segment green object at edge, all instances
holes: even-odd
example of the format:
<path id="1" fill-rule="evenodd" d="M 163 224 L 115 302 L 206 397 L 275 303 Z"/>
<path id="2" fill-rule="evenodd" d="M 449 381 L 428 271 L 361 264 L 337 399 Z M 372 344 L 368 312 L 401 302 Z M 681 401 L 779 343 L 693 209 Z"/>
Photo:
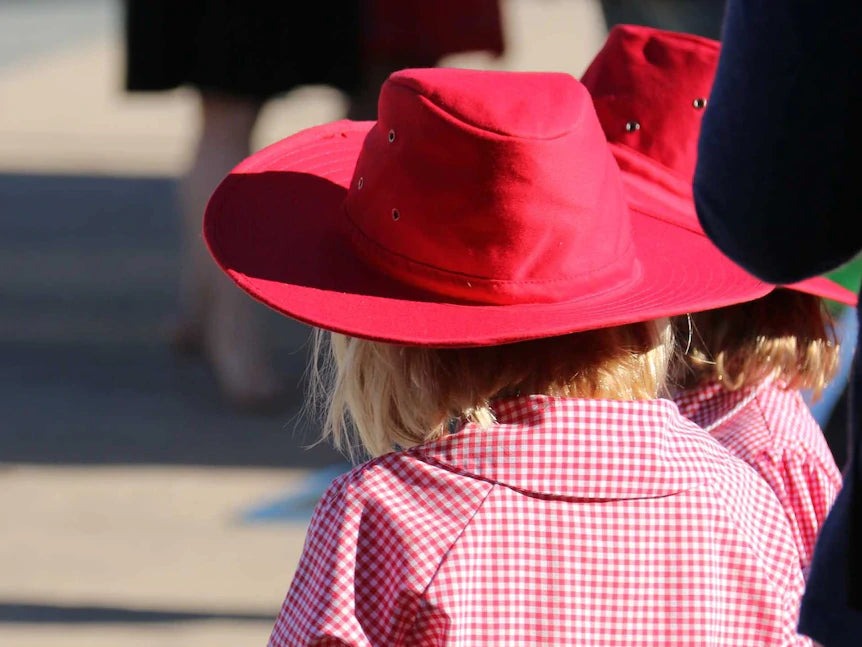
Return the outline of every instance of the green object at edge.
<path id="1" fill-rule="evenodd" d="M 862 282 L 862 255 L 857 255 L 853 260 L 825 275 L 828 278 L 838 283 L 844 287 L 854 292 L 858 293 Z"/>

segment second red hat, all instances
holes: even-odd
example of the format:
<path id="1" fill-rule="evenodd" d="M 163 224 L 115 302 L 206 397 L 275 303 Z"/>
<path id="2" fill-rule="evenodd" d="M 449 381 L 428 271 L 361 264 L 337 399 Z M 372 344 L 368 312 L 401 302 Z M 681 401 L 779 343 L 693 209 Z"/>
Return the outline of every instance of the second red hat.
<path id="1" fill-rule="evenodd" d="M 657 219 L 705 237 L 696 215 L 692 187 L 702 115 L 707 106 L 719 58 L 720 43 L 697 36 L 632 25 L 618 25 L 612 30 L 604 46 L 584 74 L 582 81 L 592 95 L 598 116 L 622 173 L 627 198 L 635 218 Z M 825 278 L 815 278 L 784 287 L 854 305 L 857 300 L 856 294 Z M 740 282 L 739 303 L 761 296 L 763 284 L 752 275 L 748 291 Z M 734 265 L 717 247 L 712 246 L 702 263 Z"/>

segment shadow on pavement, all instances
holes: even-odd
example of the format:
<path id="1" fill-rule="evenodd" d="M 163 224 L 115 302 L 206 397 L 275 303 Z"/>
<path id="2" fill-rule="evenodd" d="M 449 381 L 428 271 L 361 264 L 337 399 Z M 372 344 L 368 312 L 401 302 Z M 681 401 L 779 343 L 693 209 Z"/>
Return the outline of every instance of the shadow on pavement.
<path id="1" fill-rule="evenodd" d="M 154 623 L 205 620 L 219 620 L 257 622 L 272 622 L 275 614 L 267 614 L 184 611 L 169 611 L 97 606 L 65 606 L 6 603 L 0 603 L 0 623 L 55 623 L 72 624 L 95 623 Z"/>
<path id="2" fill-rule="evenodd" d="M 172 356 L 163 340 L 163 330 L 175 304 L 179 257 L 179 220 L 174 209 L 174 181 L 170 178 L 139 178 L 0 174 L 0 413 L 0 462 L 57 463 L 151 463 L 256 466 L 320 466 L 338 461 L 336 453 L 324 446 L 304 451 L 313 440 L 313 430 L 296 414 L 302 402 L 300 383 L 305 361 L 306 328 L 273 314 L 268 317 L 276 338 L 275 362 L 295 388 L 287 398 L 282 412 L 268 416 L 241 415 L 220 402 L 214 379 L 201 363 Z"/>

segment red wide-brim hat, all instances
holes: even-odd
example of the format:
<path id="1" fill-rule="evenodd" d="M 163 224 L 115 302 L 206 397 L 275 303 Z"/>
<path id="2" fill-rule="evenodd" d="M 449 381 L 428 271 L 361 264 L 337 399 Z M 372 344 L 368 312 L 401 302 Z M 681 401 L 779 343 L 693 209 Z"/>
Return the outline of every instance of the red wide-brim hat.
<path id="1" fill-rule="evenodd" d="M 636 219 L 656 219 L 706 238 L 697 218 L 692 190 L 701 120 L 713 84 L 720 52 L 720 43 L 706 38 L 635 25 L 618 25 L 613 28 L 604 46 L 583 75 L 582 81 L 593 97 L 596 110 L 612 151 L 621 169 L 628 202 Z M 857 295 L 829 279 L 818 277 L 788 285 L 778 286 L 826 298 L 850 305 L 856 305 Z M 702 249 L 701 262 L 714 267 L 734 264 L 717 247 L 710 245 Z M 740 302 L 750 300 L 750 296 L 740 293 Z M 751 276 L 752 284 L 760 282 Z"/>
<path id="2" fill-rule="evenodd" d="M 217 263 L 242 289 L 274 309 L 308 324 L 353 336 L 398 344 L 443 347 L 494 345 L 630 323 L 717 307 L 764 295 L 771 289 L 729 263 L 710 264 L 711 243 L 703 236 L 655 218 L 631 218 L 619 174 L 586 89 L 570 75 L 551 73 L 515 73 L 435 69 L 399 71 L 381 89 L 378 122 L 341 121 L 305 130 L 247 158 L 220 184 L 205 210 L 204 236 Z"/>

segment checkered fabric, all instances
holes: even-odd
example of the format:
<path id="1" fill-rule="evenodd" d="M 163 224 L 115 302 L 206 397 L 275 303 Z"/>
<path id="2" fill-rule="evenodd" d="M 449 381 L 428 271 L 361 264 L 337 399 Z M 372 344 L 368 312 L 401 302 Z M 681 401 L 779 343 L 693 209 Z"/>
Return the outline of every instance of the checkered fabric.
<path id="1" fill-rule="evenodd" d="M 842 479 L 821 430 L 799 393 L 774 380 L 767 380 L 759 385 L 731 392 L 723 389 L 717 382 L 687 391 L 676 397 L 681 413 L 708 431 L 733 454 L 751 465 L 771 487 L 777 496 L 790 523 L 804 574 L 810 565 L 818 532 L 841 487 Z"/>
<path id="2" fill-rule="evenodd" d="M 796 613 L 803 583 L 793 542 L 781 509 L 767 485 L 704 432 L 680 416 L 674 403 L 662 400 L 634 402 L 564 399 L 530 396 L 495 403 L 498 424 L 486 430 L 471 424 L 439 441 L 378 458 L 335 480 L 316 508 L 298 569 L 272 633 L 270 645 L 295 647 L 302 645 L 530 646 L 811 645 L 795 632 Z"/>

